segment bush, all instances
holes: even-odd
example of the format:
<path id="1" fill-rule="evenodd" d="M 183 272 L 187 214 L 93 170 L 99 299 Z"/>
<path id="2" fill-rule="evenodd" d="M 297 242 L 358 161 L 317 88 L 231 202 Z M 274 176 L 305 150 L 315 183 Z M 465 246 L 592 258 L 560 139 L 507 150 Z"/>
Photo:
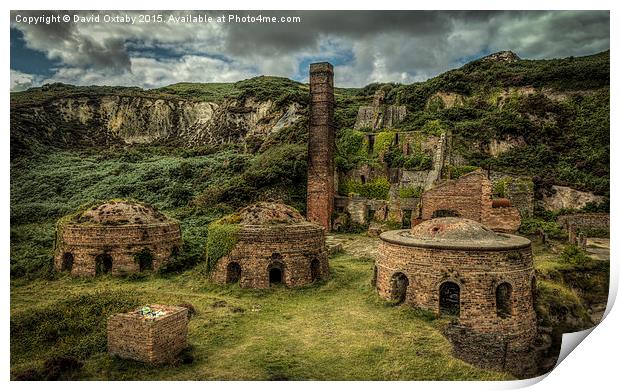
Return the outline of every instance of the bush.
<path id="1" fill-rule="evenodd" d="M 448 178 L 453 179 L 457 179 L 463 175 L 481 168 L 476 166 L 472 166 L 464 165 L 462 166 L 444 165 L 442 176 Z"/>
<path id="2" fill-rule="evenodd" d="M 399 190 L 399 197 L 402 198 L 420 198 L 424 190 L 421 186 L 409 186 L 407 187 L 401 187 Z"/>
<path id="3" fill-rule="evenodd" d="M 567 238 L 567 234 L 557 222 L 553 221 L 548 221 L 538 217 L 534 217 L 532 218 L 526 218 L 522 219 L 521 225 L 519 229 L 519 233 L 526 235 L 537 235 L 541 229 L 547 234 L 549 238 L 559 240 L 563 240 Z"/>
<path id="4" fill-rule="evenodd" d="M 211 223 L 208 228 L 206 251 L 207 271 L 210 272 L 214 269 L 220 259 L 230 253 L 238 242 L 238 234 L 240 227 L 237 222 L 236 222 L 229 217 Z"/>
<path id="5" fill-rule="evenodd" d="M 347 195 L 355 194 L 365 198 L 376 199 L 387 199 L 389 194 L 390 186 L 389 180 L 385 177 L 380 177 L 370 180 L 363 184 L 362 182 L 354 179 L 346 179 L 340 183 L 339 193 L 342 195 Z"/>

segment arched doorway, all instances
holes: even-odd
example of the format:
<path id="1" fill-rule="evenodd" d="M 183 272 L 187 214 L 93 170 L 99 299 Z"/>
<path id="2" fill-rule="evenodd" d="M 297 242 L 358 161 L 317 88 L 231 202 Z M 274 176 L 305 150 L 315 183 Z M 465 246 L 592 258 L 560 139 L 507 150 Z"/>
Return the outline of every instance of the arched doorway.
<path id="1" fill-rule="evenodd" d="M 97 275 L 110 273 L 112 270 L 113 260 L 110 254 L 99 254 L 95 259 L 95 267 L 96 273 Z"/>
<path id="2" fill-rule="evenodd" d="M 404 302 L 406 298 L 407 290 L 409 284 L 409 280 L 405 274 L 401 272 L 397 272 L 392 276 L 391 281 L 391 298 L 396 304 L 400 304 Z"/>
<path id="3" fill-rule="evenodd" d="M 315 258 L 315 259 L 312 260 L 310 264 L 311 278 L 312 281 L 315 281 L 321 278 L 321 264 L 319 260 Z"/>
<path id="4" fill-rule="evenodd" d="M 284 279 L 284 267 L 282 262 L 282 258 L 281 254 L 277 253 L 273 253 L 271 257 L 271 262 L 268 267 L 268 271 L 269 281 L 270 285 L 275 285 L 283 283 Z"/>
<path id="5" fill-rule="evenodd" d="M 448 281 L 441 284 L 439 290 L 439 305 L 440 315 L 447 315 L 460 316 L 460 289 L 459 285 L 453 282 Z"/>
<path id="6" fill-rule="evenodd" d="M 277 263 L 272 263 L 269 267 L 269 281 L 270 285 L 274 285 L 281 284 L 283 281 L 283 269 L 281 264 Z"/>
<path id="7" fill-rule="evenodd" d="M 61 271 L 71 271 L 73 266 L 74 258 L 74 257 L 72 253 L 64 253 L 63 255 L 61 267 Z"/>
<path id="8" fill-rule="evenodd" d="M 496 311 L 498 316 L 502 318 L 506 318 L 512 315 L 512 287 L 508 282 L 503 282 L 497 286 L 495 294 L 496 298 Z"/>
<path id="9" fill-rule="evenodd" d="M 154 269 L 153 264 L 154 257 L 152 252 L 149 248 L 144 248 L 139 252 L 135 254 L 134 258 L 139 266 L 139 271 L 141 272 Z"/>
<path id="10" fill-rule="evenodd" d="M 239 282 L 241 274 L 241 266 L 236 262 L 230 262 L 227 266 L 226 279 L 226 283 L 235 283 Z"/>

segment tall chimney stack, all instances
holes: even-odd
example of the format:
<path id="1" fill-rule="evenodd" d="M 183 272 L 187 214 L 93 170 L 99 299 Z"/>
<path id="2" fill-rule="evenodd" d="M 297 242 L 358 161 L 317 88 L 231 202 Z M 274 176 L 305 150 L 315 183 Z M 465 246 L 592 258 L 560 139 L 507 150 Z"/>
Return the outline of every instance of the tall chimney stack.
<path id="1" fill-rule="evenodd" d="M 322 225 L 327 231 L 331 231 L 331 220 L 334 207 L 334 198 L 335 194 L 334 183 L 334 146 L 335 140 L 334 117 L 334 108 L 335 102 L 333 84 L 333 67 L 329 62 L 310 64 L 310 74 L 309 78 L 311 98 L 308 149 L 308 174 L 307 197 L 307 216 L 308 220 Z"/>

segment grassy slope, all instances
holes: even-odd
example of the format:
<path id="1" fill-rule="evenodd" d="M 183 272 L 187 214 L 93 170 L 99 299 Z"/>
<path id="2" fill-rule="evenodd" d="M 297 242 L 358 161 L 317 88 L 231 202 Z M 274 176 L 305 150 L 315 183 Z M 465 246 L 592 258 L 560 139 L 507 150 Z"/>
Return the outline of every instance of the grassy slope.
<path id="1" fill-rule="evenodd" d="M 233 286 L 223 287 L 215 286 L 194 270 L 168 279 L 151 276 L 146 281 L 134 282 L 112 278 L 76 279 L 65 277 L 52 282 L 38 281 L 30 284 L 13 286 L 11 294 L 11 318 L 15 319 L 28 312 L 43 309 L 69 296 L 100 291 L 114 296 L 115 292 L 132 292 L 144 303 L 156 302 L 169 303 L 190 302 L 199 312 L 190 322 L 189 338 L 195 359 L 193 363 L 157 368 L 110 358 L 103 351 L 95 353 L 87 359 L 81 377 L 91 379 L 296 379 L 352 380 L 409 379 L 506 379 L 505 375 L 478 369 L 451 357 L 449 343 L 440 333 L 441 321 L 406 308 L 389 306 L 377 298 L 370 284 L 372 261 L 341 255 L 331 260 L 332 279 L 324 283 L 301 289 L 274 288 L 268 291 L 243 290 Z M 12 370 L 17 371 L 40 365 L 43 359 L 54 354 L 52 344 L 30 352 L 12 348 Z"/>

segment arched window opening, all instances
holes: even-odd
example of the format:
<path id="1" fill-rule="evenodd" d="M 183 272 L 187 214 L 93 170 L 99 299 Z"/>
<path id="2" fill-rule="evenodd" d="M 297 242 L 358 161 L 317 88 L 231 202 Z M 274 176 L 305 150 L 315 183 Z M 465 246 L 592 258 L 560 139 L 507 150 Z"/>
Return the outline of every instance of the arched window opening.
<path id="1" fill-rule="evenodd" d="M 407 290 L 409 283 L 407 276 L 403 272 L 398 272 L 393 275 L 391 281 L 391 296 L 392 300 L 397 304 L 402 304 L 406 299 Z"/>
<path id="2" fill-rule="evenodd" d="M 508 282 L 503 282 L 497 286 L 495 294 L 496 298 L 496 311 L 498 316 L 502 318 L 506 318 L 512 315 L 512 287 Z"/>
<path id="3" fill-rule="evenodd" d="M 241 275 L 241 267 L 239 263 L 235 262 L 230 262 L 227 266 L 226 279 L 226 283 L 230 284 L 231 283 L 235 283 L 239 282 Z"/>
<path id="4" fill-rule="evenodd" d="M 112 257 L 108 254 L 99 254 L 95 259 L 95 265 L 96 273 L 97 275 L 110 273 L 112 270 L 113 261 Z"/>
<path id="5" fill-rule="evenodd" d="M 310 266 L 311 276 L 311 280 L 314 281 L 319 280 L 321 276 L 321 264 L 319 260 L 315 258 L 311 261 Z"/>
<path id="6" fill-rule="evenodd" d="M 71 271 L 73 266 L 74 258 L 73 254 L 71 253 L 65 253 L 62 258 L 61 271 Z"/>
<path id="7" fill-rule="evenodd" d="M 439 303 L 440 315 L 445 315 L 460 316 L 460 289 L 459 285 L 453 282 L 448 281 L 441 284 L 439 291 Z"/>

